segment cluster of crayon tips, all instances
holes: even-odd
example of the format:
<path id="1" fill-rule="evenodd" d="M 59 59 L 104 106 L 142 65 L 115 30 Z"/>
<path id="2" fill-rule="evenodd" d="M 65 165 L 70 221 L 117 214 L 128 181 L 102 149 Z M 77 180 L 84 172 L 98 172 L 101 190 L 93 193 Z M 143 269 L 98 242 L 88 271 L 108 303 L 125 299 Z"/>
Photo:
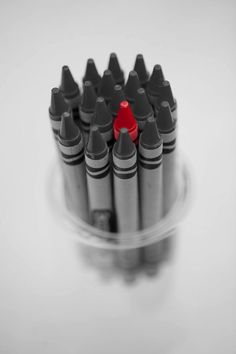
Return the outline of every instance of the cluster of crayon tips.
<path id="1" fill-rule="evenodd" d="M 172 92 L 169 81 L 165 80 L 161 65 L 155 65 L 150 75 L 142 54 L 137 54 L 133 69 L 126 79 L 116 54 L 112 53 L 109 59 L 108 67 L 101 77 L 93 59 L 88 59 L 83 80 L 83 91 L 74 79 L 68 66 L 63 66 L 60 87 L 52 89 L 49 113 L 52 128 L 56 141 L 64 177 L 68 208 L 80 218 L 100 229 L 108 231 L 124 233 L 137 231 L 154 225 L 169 211 L 174 200 L 175 186 L 175 159 L 177 108 L 177 104 Z M 136 258 L 129 254 L 128 259 Z"/>

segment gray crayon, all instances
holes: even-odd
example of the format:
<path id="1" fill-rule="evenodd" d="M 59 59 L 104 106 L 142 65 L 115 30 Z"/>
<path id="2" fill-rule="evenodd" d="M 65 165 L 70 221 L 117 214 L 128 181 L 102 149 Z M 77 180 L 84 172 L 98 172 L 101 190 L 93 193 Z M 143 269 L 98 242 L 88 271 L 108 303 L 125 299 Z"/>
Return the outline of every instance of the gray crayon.
<path id="1" fill-rule="evenodd" d="M 165 101 L 163 101 L 160 106 L 156 120 L 158 129 L 162 137 L 163 141 L 163 214 L 166 215 L 171 208 L 175 200 L 176 196 L 176 187 L 177 189 L 176 180 L 176 143 L 177 133 L 176 120 L 173 119 L 170 108 L 169 103 Z"/>
<path id="2" fill-rule="evenodd" d="M 150 227 L 154 225 L 161 220 L 163 213 L 163 182 L 162 159 L 163 142 L 157 128 L 155 117 L 149 117 L 146 123 L 143 131 L 140 136 L 139 143 L 139 179 L 140 201 L 141 223 L 142 230 L 143 229 Z M 161 246 L 161 241 L 147 246 L 143 248 L 144 262 L 148 264 L 157 264 L 160 258 Z"/>
<path id="3" fill-rule="evenodd" d="M 88 209 L 88 205 L 87 184 L 85 167 L 84 154 L 84 144 L 82 135 L 78 126 L 74 123 L 72 115 L 69 113 L 63 113 L 62 119 L 61 126 L 58 139 L 59 139 L 59 147 L 61 154 L 64 178 L 67 192 L 66 198 L 69 210 L 77 216 L 85 221 L 89 222 Z"/>
<path id="4" fill-rule="evenodd" d="M 109 104 L 109 107 L 113 117 L 114 119 L 117 115 L 118 111 L 120 107 L 120 104 L 121 102 L 126 100 L 126 98 L 123 90 L 121 85 L 115 85 L 114 88 L 113 94 L 111 100 Z"/>
<path id="5" fill-rule="evenodd" d="M 95 111 L 95 108 L 97 96 L 95 92 L 95 90 L 91 82 L 92 81 L 85 81 L 84 86 L 84 88 L 81 100 L 80 111 L 80 116 L 81 126 L 83 133 L 85 145 L 86 145 L 90 128 L 91 121 Z"/>
<path id="6" fill-rule="evenodd" d="M 159 88 L 162 83 L 165 79 L 164 78 L 163 72 L 161 66 L 162 65 L 156 64 L 153 69 L 152 73 L 147 84 L 146 90 L 150 103 L 154 106 L 156 105 L 157 99 L 160 95 L 160 90 Z"/>
<path id="7" fill-rule="evenodd" d="M 89 202 L 91 214 L 91 218 L 94 225 L 102 229 L 110 230 L 111 224 L 110 226 L 112 211 L 112 194 L 111 177 L 109 155 L 109 151 L 108 147 L 97 126 L 92 126 L 90 131 L 89 138 L 85 154 L 86 170 L 88 190 Z"/>
<path id="8" fill-rule="evenodd" d="M 94 125 L 98 126 L 99 130 L 101 133 L 104 139 L 107 143 L 109 150 L 113 145 L 113 118 L 110 111 L 107 106 L 103 97 L 98 97 L 96 101 L 95 110 L 95 112 L 93 116 L 91 121 L 91 125 Z"/>
<path id="9" fill-rule="evenodd" d="M 80 96 L 80 91 L 79 86 L 75 81 L 68 66 L 63 66 L 62 68 L 61 81 L 60 89 L 64 96 L 64 97 L 70 106 L 72 110 L 74 118 L 77 119 L 79 118 L 79 114 Z"/>
<path id="10" fill-rule="evenodd" d="M 136 57 L 135 63 L 134 66 L 134 71 L 136 71 L 139 77 L 140 82 L 142 87 L 145 88 L 146 88 L 147 83 L 149 78 L 149 73 L 146 68 L 145 62 L 142 54 L 138 54 Z"/>
<path id="11" fill-rule="evenodd" d="M 124 74 L 123 70 L 121 70 L 120 66 L 116 53 L 111 53 L 110 56 L 108 65 L 108 69 L 112 72 L 115 83 L 115 84 L 123 86 L 124 84 Z"/>
<path id="12" fill-rule="evenodd" d="M 138 124 L 139 130 L 140 131 L 142 131 L 148 118 L 150 117 L 154 117 L 154 113 L 151 105 L 149 102 L 145 91 L 144 88 L 139 88 L 136 93 L 135 100 L 133 107 L 133 113 L 135 117 Z"/>
<path id="13" fill-rule="evenodd" d="M 101 79 L 101 77 L 98 72 L 94 61 L 92 58 L 89 58 L 87 61 L 87 63 L 84 77 L 83 78 L 83 83 L 85 83 L 85 81 L 91 81 L 97 93 L 98 89 Z"/>
<path id="14" fill-rule="evenodd" d="M 129 236 L 124 233 L 134 232 L 139 229 L 138 195 L 137 164 L 137 154 L 135 145 L 132 141 L 126 128 L 121 128 L 118 139 L 113 148 L 113 164 L 114 186 L 114 202 L 116 214 L 118 232 L 123 233 L 122 238 L 120 241 L 124 246 L 128 239 Z M 132 249 L 123 250 L 119 252 L 119 260 L 122 267 L 129 270 L 137 267 L 139 263 L 140 250 L 134 248 Z"/>
<path id="15" fill-rule="evenodd" d="M 49 115 L 52 129 L 56 143 L 57 145 L 57 139 L 59 131 L 60 131 L 61 121 L 62 114 L 66 112 L 69 112 L 70 108 L 68 104 L 65 100 L 61 91 L 57 88 L 53 88 L 51 91 L 51 103 L 49 109 Z"/>
<path id="16" fill-rule="evenodd" d="M 99 91 L 98 89 L 99 96 L 102 96 L 105 100 L 108 105 L 110 101 L 114 91 L 115 81 L 112 74 L 111 70 L 107 69 L 108 70 L 105 70 L 99 86 Z"/>
<path id="17" fill-rule="evenodd" d="M 177 121 L 177 102 L 173 95 L 171 87 L 169 81 L 163 81 L 160 86 L 159 88 L 159 92 L 160 96 L 157 99 L 155 106 L 155 110 L 156 116 L 158 115 L 158 111 L 160 108 L 160 106 L 163 101 L 167 101 L 169 104 L 172 116 L 175 121 Z"/>
<path id="18" fill-rule="evenodd" d="M 137 91 L 141 86 L 138 75 L 136 71 L 130 71 L 129 76 L 127 82 L 125 86 L 125 93 L 127 101 L 132 105 L 134 102 Z"/>

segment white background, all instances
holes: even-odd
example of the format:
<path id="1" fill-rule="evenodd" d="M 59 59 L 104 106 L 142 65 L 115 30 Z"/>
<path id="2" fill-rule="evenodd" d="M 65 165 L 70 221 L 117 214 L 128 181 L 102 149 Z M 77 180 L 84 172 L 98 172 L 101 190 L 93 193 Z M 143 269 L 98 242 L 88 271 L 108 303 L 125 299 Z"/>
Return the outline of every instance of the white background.
<path id="1" fill-rule="evenodd" d="M 1 119 L 0 220 L 0 354 L 8 354 L 141 353 L 173 353 L 178 354 L 197 353 L 236 353 L 236 256 L 236 167 L 235 163 L 236 141 L 235 92 L 236 56 L 235 33 L 236 28 L 235 1 L 228 1 L 62 1 L 1 1 L 0 8 L 0 115 Z M 53 215 L 46 195 L 48 176 L 55 152 L 48 116 L 51 87 L 59 85 L 61 66 L 68 63 L 77 81 L 83 76 L 86 59 L 93 56 L 101 73 L 105 69 L 110 51 L 116 51 L 126 72 L 132 68 L 135 56 L 139 52 L 143 53 L 150 71 L 155 63 L 162 64 L 166 78 L 170 80 L 179 105 L 179 145 L 191 163 L 194 180 L 194 198 L 191 207 L 176 236 L 172 259 L 161 268 L 156 278 L 143 277 L 128 286 L 120 278 L 102 279 L 98 271 L 82 262 L 78 247 L 71 239 L 66 230 Z"/>

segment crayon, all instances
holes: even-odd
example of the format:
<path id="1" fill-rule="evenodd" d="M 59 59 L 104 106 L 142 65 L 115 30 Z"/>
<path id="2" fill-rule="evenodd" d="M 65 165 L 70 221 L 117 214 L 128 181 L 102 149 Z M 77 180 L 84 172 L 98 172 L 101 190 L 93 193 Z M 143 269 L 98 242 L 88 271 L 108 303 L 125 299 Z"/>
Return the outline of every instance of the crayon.
<path id="1" fill-rule="evenodd" d="M 120 241 L 121 243 L 125 244 L 129 235 L 125 235 L 125 233 L 133 232 L 139 229 L 138 195 L 137 164 L 137 154 L 135 145 L 132 141 L 126 128 L 122 128 L 120 131 L 119 137 L 113 148 L 113 166 L 114 188 L 114 202 L 116 214 L 117 226 L 118 232 L 123 233 L 123 235 Z M 136 268 L 139 262 L 139 249 L 129 249 L 127 250 L 122 250 L 119 254 L 120 265 L 125 269 L 131 269 Z"/>
<path id="2" fill-rule="evenodd" d="M 162 137 L 163 141 L 163 215 L 166 215 L 168 213 L 172 206 L 176 196 L 176 141 L 177 133 L 176 124 L 176 120 L 173 119 L 170 108 L 169 103 L 165 101 L 163 101 L 160 106 L 157 117 L 156 121 L 158 129 Z"/>
<path id="3" fill-rule="evenodd" d="M 156 64 L 153 69 L 152 73 L 147 84 L 146 91 L 150 102 L 154 107 L 156 104 L 157 99 L 160 95 L 160 90 L 159 88 L 163 81 L 164 81 L 164 77 L 161 65 L 157 64 Z"/>
<path id="4" fill-rule="evenodd" d="M 108 65 L 108 69 L 112 72 L 115 83 L 115 84 L 123 86 L 124 84 L 124 74 L 123 70 L 121 70 L 120 66 L 116 53 L 111 53 L 110 56 Z"/>
<path id="5" fill-rule="evenodd" d="M 84 77 L 83 78 L 83 83 L 85 83 L 85 81 L 91 81 L 97 93 L 98 89 L 101 79 L 101 77 L 98 72 L 94 61 L 92 58 L 89 58 L 87 61 L 87 63 Z"/>
<path id="6" fill-rule="evenodd" d="M 90 126 L 91 121 L 95 111 L 95 108 L 97 96 L 95 92 L 95 90 L 91 82 L 89 81 L 85 81 L 84 86 L 84 88 L 81 100 L 80 111 L 81 128 L 82 128 L 84 139 L 85 144 L 87 143 Z"/>
<path id="7" fill-rule="evenodd" d="M 125 95 L 121 85 L 115 85 L 114 88 L 113 94 L 111 98 L 111 102 L 109 103 L 109 107 L 114 119 L 117 115 L 118 111 L 120 107 L 120 103 L 125 100 Z"/>
<path id="8" fill-rule="evenodd" d="M 106 69 L 108 70 L 105 70 L 99 86 L 98 92 L 99 96 L 103 97 L 108 105 L 110 103 L 114 90 L 115 83 L 111 70 Z"/>
<path id="9" fill-rule="evenodd" d="M 63 94 L 65 99 L 71 107 L 74 119 L 79 119 L 79 115 L 80 95 L 80 91 L 79 86 L 75 81 L 68 66 L 63 66 L 62 68 L 61 81 L 60 89 Z"/>
<path id="10" fill-rule="evenodd" d="M 139 142 L 139 182 L 140 200 L 141 228 L 144 229 L 154 225 L 161 220 L 163 213 L 163 197 L 162 193 L 163 183 L 162 158 L 163 142 L 157 128 L 156 121 L 153 117 L 148 118 L 140 137 Z M 147 264 L 157 264 L 160 257 L 161 247 L 161 243 L 159 242 L 144 247 L 143 251 L 144 261 Z"/>
<path id="11" fill-rule="evenodd" d="M 57 139 L 59 131 L 60 131 L 61 121 L 62 114 L 66 112 L 69 112 L 70 108 L 67 102 L 66 102 L 62 93 L 58 88 L 53 88 L 51 91 L 51 103 L 49 109 L 49 115 L 52 129 L 56 143 L 57 145 Z"/>
<path id="12" fill-rule="evenodd" d="M 145 62 L 142 54 L 138 54 L 135 61 L 134 68 L 133 70 L 137 72 L 140 82 L 140 83 L 143 88 L 146 88 L 147 83 L 149 79 L 149 74 L 146 68 Z"/>
<path id="13" fill-rule="evenodd" d="M 136 143 L 137 142 L 138 134 L 138 126 L 137 122 L 134 117 L 128 101 L 122 101 L 120 104 L 120 108 L 119 110 L 113 126 L 114 132 L 114 136 L 116 140 L 118 139 L 120 132 L 121 128 L 127 128 L 129 134 L 132 141 Z"/>
<path id="14" fill-rule="evenodd" d="M 175 121 L 177 121 L 177 102 L 173 95 L 169 81 L 163 81 L 159 87 L 159 92 L 160 96 L 158 97 L 155 106 L 155 111 L 157 116 L 158 112 L 158 111 L 162 102 L 166 100 L 169 104 L 172 116 Z"/>
<path id="15" fill-rule="evenodd" d="M 66 196 L 66 201 L 69 209 L 77 216 L 85 221 L 89 221 L 88 208 L 88 203 L 87 186 L 84 156 L 84 144 L 82 135 L 77 125 L 75 124 L 71 113 L 64 113 L 62 116 L 61 126 L 58 138 L 59 144 L 59 148 L 61 155 L 63 172 L 67 195 Z"/>
<path id="16" fill-rule="evenodd" d="M 99 130 L 101 133 L 109 148 L 109 149 L 112 147 L 113 143 L 113 119 L 110 111 L 107 106 L 103 97 L 98 97 L 96 101 L 95 110 L 95 112 L 93 116 L 91 121 L 91 125 L 95 125 L 98 126 Z"/>
<path id="17" fill-rule="evenodd" d="M 126 84 L 124 89 L 126 98 L 128 102 L 132 105 L 134 102 L 137 91 L 141 86 L 137 72 L 133 70 L 134 71 L 130 71 Z"/>
<path id="18" fill-rule="evenodd" d="M 112 211 L 112 194 L 111 177 L 109 155 L 109 149 L 97 126 L 92 126 L 90 131 L 88 143 L 86 149 L 85 156 L 87 180 L 89 201 L 91 218 L 93 225 L 103 230 L 110 231 L 111 227 Z"/>
<path id="19" fill-rule="evenodd" d="M 154 117 L 154 113 L 151 105 L 149 102 L 145 91 L 144 88 L 139 88 L 136 95 L 135 100 L 133 107 L 133 113 L 138 124 L 139 130 L 140 131 L 142 131 L 148 118 L 150 117 Z"/>

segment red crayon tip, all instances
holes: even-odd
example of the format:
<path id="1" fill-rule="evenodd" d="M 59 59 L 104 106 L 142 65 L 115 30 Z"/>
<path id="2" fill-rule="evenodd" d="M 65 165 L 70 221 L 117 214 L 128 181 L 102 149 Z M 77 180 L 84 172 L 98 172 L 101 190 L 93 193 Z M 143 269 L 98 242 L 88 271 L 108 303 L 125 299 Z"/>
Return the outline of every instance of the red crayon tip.
<path id="1" fill-rule="evenodd" d="M 127 128 L 131 139 L 134 141 L 137 139 L 138 133 L 138 125 L 134 117 L 128 101 L 123 101 L 120 103 L 120 107 L 116 118 L 113 126 L 115 139 L 117 140 L 120 132 L 121 127 L 122 128 Z"/>

